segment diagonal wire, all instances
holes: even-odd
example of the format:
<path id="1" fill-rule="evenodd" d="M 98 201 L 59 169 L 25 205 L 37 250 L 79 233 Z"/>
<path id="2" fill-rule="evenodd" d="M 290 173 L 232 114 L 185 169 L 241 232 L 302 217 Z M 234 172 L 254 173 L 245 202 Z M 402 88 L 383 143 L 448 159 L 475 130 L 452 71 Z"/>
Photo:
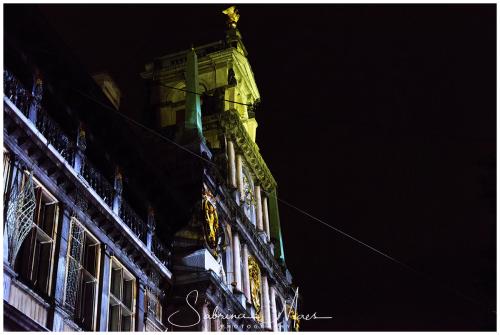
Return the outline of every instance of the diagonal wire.
<path id="1" fill-rule="evenodd" d="M 456 290 L 441 283 L 437 280 L 424 273 L 393 257 L 366 243 L 343 231 L 329 224 L 315 216 L 304 210 L 276 196 L 277 200 L 287 206 L 316 221 L 363 246 L 391 261 L 399 265 L 413 273 L 418 275 L 431 283 L 434 282 L 442 288 L 463 298 L 468 301 L 484 308 L 486 304 L 478 301 Z M 75 90 L 80 94 L 118 115 L 124 119 L 145 130 L 157 136 L 183 150 L 201 159 L 216 168 L 219 168 L 215 163 L 198 154 L 150 128 L 129 117 L 109 106 L 81 91 L 76 89 Z M 496 311 L 492 311 L 488 308 L 490 312 L 496 313 Z"/>
<path id="2" fill-rule="evenodd" d="M 433 282 L 439 285 L 440 287 L 445 289 L 473 303 L 482 307 L 486 307 L 486 304 L 478 301 L 468 296 L 453 288 L 447 286 L 439 282 L 439 281 L 399 260 L 389 255 L 343 231 L 329 224 L 315 216 L 303 210 L 280 198 L 276 197 L 280 202 L 291 208 L 316 221 L 352 240 L 363 246 L 388 259 L 393 262 L 397 263 L 404 268 L 420 276 L 430 282 Z M 495 310 L 490 312 L 492 312 L 496 314 Z"/>

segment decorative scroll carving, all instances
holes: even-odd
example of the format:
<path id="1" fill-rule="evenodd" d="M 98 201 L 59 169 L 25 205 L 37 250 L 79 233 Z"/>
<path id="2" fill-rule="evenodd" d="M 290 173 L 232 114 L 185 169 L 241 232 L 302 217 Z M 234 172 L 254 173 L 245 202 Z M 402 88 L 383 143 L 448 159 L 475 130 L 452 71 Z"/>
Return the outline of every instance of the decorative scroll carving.
<path id="1" fill-rule="evenodd" d="M 253 256 L 248 256 L 248 265 L 250 280 L 251 296 L 252 302 L 255 308 L 256 314 L 260 315 L 261 307 L 261 273 L 260 268 L 256 260 Z"/>
<path id="2" fill-rule="evenodd" d="M 258 182 L 265 190 L 270 191 L 276 187 L 276 182 L 260 154 L 258 147 L 251 139 L 239 117 L 237 111 L 233 109 L 231 109 L 221 113 L 220 120 L 222 126 L 225 132 L 237 145 L 237 146 L 242 152 L 247 164 L 250 168 L 256 177 Z"/>
<path id="3" fill-rule="evenodd" d="M 11 265 L 14 265 L 18 252 L 23 242 L 34 225 L 33 221 L 36 202 L 32 177 L 32 173 L 29 173 L 27 177 L 22 175 L 18 178 L 17 174 L 23 174 L 22 169 L 16 169 L 16 176 L 12 185 L 10 201 L 9 202 L 7 212 L 7 231 L 8 237 L 9 259 Z"/>

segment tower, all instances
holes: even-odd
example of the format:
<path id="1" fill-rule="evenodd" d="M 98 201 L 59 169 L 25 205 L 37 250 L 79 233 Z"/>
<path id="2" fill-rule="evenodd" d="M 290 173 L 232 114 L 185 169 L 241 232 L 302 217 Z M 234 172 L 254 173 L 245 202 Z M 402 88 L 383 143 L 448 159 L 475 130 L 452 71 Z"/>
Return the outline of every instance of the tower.
<path id="1" fill-rule="evenodd" d="M 195 307 L 203 319 L 199 325 L 191 326 L 192 330 L 250 329 L 287 330 L 290 322 L 286 314 L 286 306 L 293 298 L 291 278 L 285 264 L 276 193 L 276 182 L 261 155 L 256 140 L 257 121 L 255 115 L 255 106 L 260 102 L 260 95 L 241 35 L 237 28 L 239 14 L 233 6 L 224 11 L 228 18 L 228 26 L 224 40 L 196 47 L 157 58 L 145 65 L 145 71 L 141 74 L 150 92 L 148 109 L 152 116 L 157 130 L 190 151 L 201 163 L 200 168 L 189 175 L 184 174 L 176 179 L 185 179 L 184 185 L 189 185 L 197 201 L 191 203 L 192 215 L 188 222 L 180 223 L 173 242 L 173 269 L 176 282 L 170 296 L 169 311 L 182 310 L 174 316 L 174 323 L 190 323 L 180 315 L 186 315 L 186 296 L 195 291 L 199 294 Z M 206 316 L 217 312 L 224 314 L 244 314 L 250 317 L 243 319 L 203 321 Z"/>

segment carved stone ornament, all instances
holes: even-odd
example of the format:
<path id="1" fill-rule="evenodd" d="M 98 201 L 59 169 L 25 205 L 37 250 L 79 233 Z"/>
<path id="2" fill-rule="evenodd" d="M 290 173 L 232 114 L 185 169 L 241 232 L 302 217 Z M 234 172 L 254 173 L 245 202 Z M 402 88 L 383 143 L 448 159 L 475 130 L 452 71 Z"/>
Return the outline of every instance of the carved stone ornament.
<path id="1" fill-rule="evenodd" d="M 203 227 L 205 240 L 207 245 L 212 253 L 217 256 L 220 248 L 219 247 L 223 241 L 223 236 L 224 236 L 221 225 L 220 225 L 217 211 L 216 202 L 213 196 L 210 191 L 205 190 L 203 193 L 202 207 L 203 217 Z"/>
<path id="2" fill-rule="evenodd" d="M 256 314 L 260 314 L 257 317 L 258 320 L 260 316 L 261 306 L 261 273 L 260 268 L 255 258 L 251 254 L 248 258 L 248 266 L 250 279 L 251 299 L 253 304 L 255 308 Z"/>
<path id="3" fill-rule="evenodd" d="M 232 140 L 233 140 L 237 147 L 242 153 L 248 166 L 251 170 L 256 179 L 254 180 L 262 186 L 264 190 L 273 190 L 276 186 L 276 182 L 260 154 L 259 149 L 250 137 L 238 115 L 237 111 L 233 109 L 230 109 L 221 114 L 220 121 L 226 135 Z"/>

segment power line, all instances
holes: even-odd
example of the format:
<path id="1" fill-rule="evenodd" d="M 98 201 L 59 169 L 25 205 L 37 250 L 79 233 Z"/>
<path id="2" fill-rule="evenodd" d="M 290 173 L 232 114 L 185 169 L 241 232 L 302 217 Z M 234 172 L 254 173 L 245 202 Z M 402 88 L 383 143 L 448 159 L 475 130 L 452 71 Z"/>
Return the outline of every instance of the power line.
<path id="1" fill-rule="evenodd" d="M 155 82 L 159 85 L 163 87 L 181 91 L 188 93 L 195 94 L 195 95 L 204 96 L 204 95 L 205 94 L 192 91 L 186 89 L 178 88 L 168 85 L 157 82 Z M 215 98 L 221 101 L 224 101 L 241 105 L 252 107 L 254 107 L 254 104 L 248 104 L 235 101 L 221 98 L 220 97 L 210 96 L 211 97 Z"/>
<path id="2" fill-rule="evenodd" d="M 454 289 L 439 283 L 437 280 L 422 272 L 417 270 L 403 262 L 360 240 L 336 227 L 331 225 L 302 209 L 276 196 L 276 199 L 285 205 L 316 221 L 350 239 L 387 259 L 420 276 L 430 282 L 433 282 L 437 284 L 442 288 L 461 297 L 470 302 L 482 307 L 486 304 L 480 302 Z M 216 168 L 219 173 L 218 166 L 213 162 L 166 137 L 152 129 L 121 113 L 115 109 L 99 101 L 79 90 L 75 90 L 79 93 L 89 99 L 127 120 L 139 127 L 165 140 L 179 148 L 201 159 Z M 264 190 L 264 191 L 269 197 L 270 193 Z"/>

